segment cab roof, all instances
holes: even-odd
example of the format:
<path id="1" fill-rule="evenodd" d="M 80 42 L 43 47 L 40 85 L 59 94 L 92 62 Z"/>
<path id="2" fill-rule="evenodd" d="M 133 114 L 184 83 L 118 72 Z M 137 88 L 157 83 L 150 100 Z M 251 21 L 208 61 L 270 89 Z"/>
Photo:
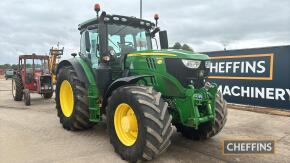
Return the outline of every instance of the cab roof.
<path id="1" fill-rule="evenodd" d="M 151 29 L 155 27 L 155 24 L 147 20 L 141 19 L 135 17 L 131 17 L 119 15 L 109 15 L 107 14 L 104 19 L 104 22 L 108 24 L 114 24 L 125 25 L 142 28 L 149 29 Z M 97 17 L 88 20 L 80 24 L 79 24 L 78 28 L 79 30 L 83 30 L 89 27 L 89 26 L 98 27 L 96 26 L 99 22 L 99 20 L 97 20 Z"/>

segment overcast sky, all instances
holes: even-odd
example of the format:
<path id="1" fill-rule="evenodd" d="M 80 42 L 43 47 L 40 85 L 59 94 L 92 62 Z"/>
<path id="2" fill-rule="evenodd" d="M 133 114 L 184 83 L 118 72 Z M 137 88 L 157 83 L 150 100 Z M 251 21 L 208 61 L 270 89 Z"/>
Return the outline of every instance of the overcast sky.
<path id="1" fill-rule="evenodd" d="M 290 44 L 290 0 L 187 0 L 143 0 L 143 17 L 152 21 L 155 13 L 159 13 L 160 17 L 159 25 L 168 31 L 170 45 L 178 41 L 182 43 L 188 43 L 196 51 L 203 51 L 222 50 L 225 44 L 228 49 L 247 48 Z M 0 0 L 0 64 L 7 63 L 16 63 L 18 55 L 35 53 L 40 54 L 48 54 L 49 48 L 58 43 L 65 47 L 65 54 L 64 59 L 70 57 L 70 53 L 79 51 L 79 33 L 77 29 L 78 24 L 86 20 L 95 16 L 93 7 L 96 2 L 100 3 L 102 9 L 111 14 L 118 14 L 139 17 L 139 0 L 98 0 L 100 1 L 91 0 Z"/>

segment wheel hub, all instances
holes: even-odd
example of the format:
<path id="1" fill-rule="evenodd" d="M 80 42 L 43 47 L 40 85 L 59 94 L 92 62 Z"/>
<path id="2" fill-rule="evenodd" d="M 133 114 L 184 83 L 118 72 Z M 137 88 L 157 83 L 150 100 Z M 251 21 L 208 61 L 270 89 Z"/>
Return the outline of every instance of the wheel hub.
<path id="1" fill-rule="evenodd" d="M 61 109 L 65 117 L 70 117 L 72 115 L 74 106 L 74 99 L 73 90 L 71 84 L 66 80 L 65 80 L 61 83 L 60 90 L 60 96 L 59 94 Z"/>
<path id="2" fill-rule="evenodd" d="M 133 110 L 129 105 L 125 103 L 122 103 L 117 106 L 114 116 L 114 123 L 115 129 L 117 136 L 122 143 L 127 146 L 132 146 L 135 142 L 137 140 L 138 130 L 138 124 L 137 119 Z"/>
<path id="3" fill-rule="evenodd" d="M 136 118 L 134 116 L 128 115 L 130 116 L 124 116 L 121 120 L 121 126 L 123 130 L 127 133 L 131 131 L 135 131 L 137 130 L 137 126 L 136 123 L 137 125 Z"/>

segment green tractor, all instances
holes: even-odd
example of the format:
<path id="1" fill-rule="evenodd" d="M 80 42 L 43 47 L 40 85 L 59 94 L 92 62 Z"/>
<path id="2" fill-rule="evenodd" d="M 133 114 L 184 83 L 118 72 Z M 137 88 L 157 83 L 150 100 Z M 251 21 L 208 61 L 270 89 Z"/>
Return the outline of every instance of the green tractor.
<path id="1" fill-rule="evenodd" d="M 94 124 L 106 120 L 110 141 L 117 153 L 125 160 L 132 162 L 140 160 L 150 160 L 159 155 L 167 149 L 171 143 L 171 139 L 175 126 L 180 133 L 190 139 L 196 140 L 207 139 L 219 133 L 225 124 L 227 116 L 226 102 L 221 94 L 217 92 L 217 85 L 207 81 L 210 64 L 208 55 L 179 50 L 168 49 L 167 31 L 161 31 L 157 25 L 158 15 L 154 16 L 156 23 L 137 18 L 118 15 L 110 15 L 103 12 L 99 15 L 100 8 L 98 4 L 94 6 L 98 16 L 81 24 L 79 28 L 81 36 L 79 58 L 75 52 L 71 55 L 75 58 L 64 60 L 59 63 L 57 70 L 56 97 L 56 107 L 58 116 L 63 127 L 68 130 L 82 130 L 91 128 Z M 152 50 L 153 43 L 157 43 L 155 36 L 159 32 L 160 50 Z"/>

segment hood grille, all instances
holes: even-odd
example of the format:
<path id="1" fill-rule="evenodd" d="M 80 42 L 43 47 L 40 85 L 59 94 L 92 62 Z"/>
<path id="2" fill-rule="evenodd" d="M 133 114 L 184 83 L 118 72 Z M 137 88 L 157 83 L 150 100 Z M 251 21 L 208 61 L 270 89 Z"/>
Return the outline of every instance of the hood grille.
<path id="1" fill-rule="evenodd" d="M 154 58 L 146 58 L 147 65 L 149 69 L 155 70 L 156 69 L 156 65 L 155 60 Z"/>
<path id="2" fill-rule="evenodd" d="M 205 83 L 205 79 L 207 79 L 209 70 L 205 68 L 205 61 L 202 61 L 201 64 L 198 69 L 194 69 L 188 68 L 183 64 L 181 59 L 171 58 L 166 58 L 165 61 L 167 72 L 176 78 L 185 88 L 189 86 L 187 85 L 194 85 L 195 88 L 199 88 L 203 87 Z"/>

